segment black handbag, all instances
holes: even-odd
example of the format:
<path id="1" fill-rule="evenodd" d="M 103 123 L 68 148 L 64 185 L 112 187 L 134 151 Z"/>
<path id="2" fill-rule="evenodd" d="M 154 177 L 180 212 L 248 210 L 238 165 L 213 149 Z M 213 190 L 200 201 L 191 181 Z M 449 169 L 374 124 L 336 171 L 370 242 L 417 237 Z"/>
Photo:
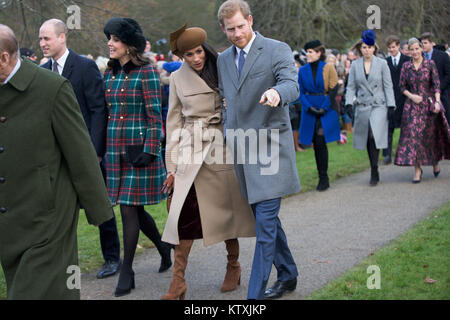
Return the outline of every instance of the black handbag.
<path id="1" fill-rule="evenodd" d="M 132 164 L 136 159 L 143 151 L 144 147 L 144 144 L 140 144 L 142 145 L 128 145 L 125 147 L 126 157 L 128 162 Z"/>

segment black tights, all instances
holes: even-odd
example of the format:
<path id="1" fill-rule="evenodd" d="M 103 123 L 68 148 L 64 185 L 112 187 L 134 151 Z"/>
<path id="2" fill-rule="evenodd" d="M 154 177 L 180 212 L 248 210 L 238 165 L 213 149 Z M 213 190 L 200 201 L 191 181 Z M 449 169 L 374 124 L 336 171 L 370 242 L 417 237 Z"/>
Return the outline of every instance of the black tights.
<path id="1" fill-rule="evenodd" d="M 162 245 L 161 237 L 154 220 L 149 213 L 145 211 L 143 206 L 132 206 L 120 205 L 121 217 L 122 215 L 123 231 L 124 255 L 123 264 L 131 268 L 133 261 L 139 236 L 139 232 L 140 230 L 153 242 L 160 253 L 163 250 Z"/>
<path id="2" fill-rule="evenodd" d="M 328 151 L 326 142 L 322 130 L 320 129 L 321 130 L 316 130 L 313 137 L 313 143 L 316 162 L 317 167 L 319 176 L 319 178 L 326 178 L 327 176 L 328 164 Z"/>
<path id="3" fill-rule="evenodd" d="M 371 167 L 373 169 L 377 169 L 378 167 L 379 151 L 380 150 L 376 148 L 376 145 L 374 137 L 371 129 L 369 124 L 369 133 L 367 143 L 367 149 Z"/>

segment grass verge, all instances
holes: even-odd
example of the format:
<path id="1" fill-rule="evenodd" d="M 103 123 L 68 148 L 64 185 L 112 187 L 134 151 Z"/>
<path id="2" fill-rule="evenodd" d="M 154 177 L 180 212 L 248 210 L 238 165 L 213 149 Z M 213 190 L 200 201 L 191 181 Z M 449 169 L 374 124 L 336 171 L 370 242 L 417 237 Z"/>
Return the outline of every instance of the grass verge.
<path id="1" fill-rule="evenodd" d="M 388 245 L 382 248 L 324 287 L 311 294 L 307 299 L 312 300 L 450 300 L 450 273 L 449 269 L 450 261 L 450 201 L 442 207 L 433 212 L 429 217 L 418 223 L 412 228 Z M 375 275 L 374 271 L 368 272 L 368 266 L 378 266 L 380 273 L 380 289 L 368 289 L 368 277 Z M 369 284 L 374 284 L 372 277 Z"/>

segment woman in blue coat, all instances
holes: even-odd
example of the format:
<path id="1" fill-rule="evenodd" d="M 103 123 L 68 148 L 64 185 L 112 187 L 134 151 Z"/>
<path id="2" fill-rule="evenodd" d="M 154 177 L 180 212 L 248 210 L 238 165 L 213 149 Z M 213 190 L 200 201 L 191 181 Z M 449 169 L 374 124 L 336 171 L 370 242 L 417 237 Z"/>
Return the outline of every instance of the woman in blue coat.
<path id="1" fill-rule="evenodd" d="M 314 40 L 305 44 L 304 48 L 307 54 L 307 64 L 299 69 L 298 79 L 300 90 L 300 99 L 302 107 L 302 113 L 300 129 L 300 144 L 309 145 L 313 143 L 317 168 L 318 169 L 319 181 L 317 188 L 318 191 L 323 191 L 329 188 L 329 179 L 327 174 L 328 166 L 328 154 L 327 143 L 340 140 L 340 125 L 337 111 L 332 108 L 331 99 L 336 95 L 338 78 L 337 73 L 333 65 L 325 64 L 325 48 L 319 40 Z"/>

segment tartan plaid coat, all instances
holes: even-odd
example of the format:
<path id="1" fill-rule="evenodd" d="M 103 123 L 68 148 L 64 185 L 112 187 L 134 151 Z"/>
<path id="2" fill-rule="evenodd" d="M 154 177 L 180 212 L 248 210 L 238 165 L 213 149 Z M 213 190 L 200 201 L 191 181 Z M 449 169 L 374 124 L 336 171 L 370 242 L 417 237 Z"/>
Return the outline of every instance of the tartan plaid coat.
<path id="1" fill-rule="evenodd" d="M 166 172 L 161 154 L 161 141 L 163 134 L 161 111 L 161 98 L 159 76 L 157 71 L 152 65 L 136 66 L 130 61 L 121 68 L 118 62 L 114 67 L 105 71 L 104 79 L 106 100 L 108 108 L 107 145 L 106 157 L 107 187 L 109 196 L 113 205 L 119 204 L 128 205 L 143 205 L 156 204 L 162 201 L 165 197 L 160 191 L 166 176 Z M 148 166 L 140 168 L 135 168 L 127 160 L 124 148 L 128 145 L 143 145 L 143 152 L 155 155 L 156 159 Z"/>

